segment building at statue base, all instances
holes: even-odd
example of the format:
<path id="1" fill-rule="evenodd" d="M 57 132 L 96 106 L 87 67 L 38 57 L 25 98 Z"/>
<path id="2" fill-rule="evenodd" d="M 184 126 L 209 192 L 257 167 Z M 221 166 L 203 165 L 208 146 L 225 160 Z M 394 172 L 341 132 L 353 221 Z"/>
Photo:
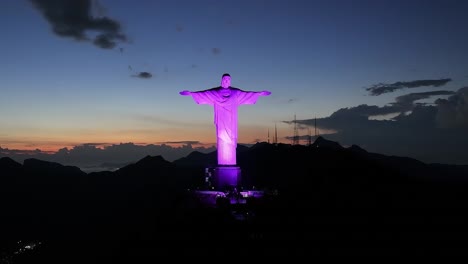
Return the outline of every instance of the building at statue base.
<path id="1" fill-rule="evenodd" d="M 256 190 L 253 188 L 247 188 L 242 185 L 242 181 L 241 168 L 238 166 L 222 166 L 218 165 L 213 167 L 205 167 L 204 186 L 192 192 L 196 199 L 206 206 L 211 207 L 219 207 L 234 206 L 239 209 L 239 206 L 247 205 L 255 200 L 258 202 L 264 197 L 264 192 L 261 190 Z"/>

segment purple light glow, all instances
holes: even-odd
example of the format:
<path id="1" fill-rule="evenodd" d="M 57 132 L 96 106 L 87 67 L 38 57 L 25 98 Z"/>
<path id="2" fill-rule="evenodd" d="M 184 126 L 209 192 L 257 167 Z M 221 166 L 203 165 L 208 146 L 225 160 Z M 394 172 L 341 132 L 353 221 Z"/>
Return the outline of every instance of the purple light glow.
<path id="1" fill-rule="evenodd" d="M 223 166 L 215 168 L 213 182 L 215 186 L 223 188 L 225 188 L 229 186 L 236 186 L 240 185 L 241 177 L 241 171 L 239 167 L 231 166 L 232 167 Z"/>
<path id="2" fill-rule="evenodd" d="M 214 109 L 214 123 L 216 128 L 217 142 L 217 161 L 219 166 L 227 165 L 229 166 L 236 165 L 236 152 L 238 132 L 237 128 L 238 122 L 238 113 L 237 109 L 239 105 L 246 104 L 255 104 L 259 96 L 267 96 L 272 93 L 268 91 L 245 91 L 230 86 L 231 82 L 231 76 L 228 74 L 223 74 L 221 81 L 221 86 L 205 90 L 191 92 L 186 90 L 179 93 L 185 96 L 191 95 L 194 100 L 197 104 L 204 104 L 213 105 Z"/>

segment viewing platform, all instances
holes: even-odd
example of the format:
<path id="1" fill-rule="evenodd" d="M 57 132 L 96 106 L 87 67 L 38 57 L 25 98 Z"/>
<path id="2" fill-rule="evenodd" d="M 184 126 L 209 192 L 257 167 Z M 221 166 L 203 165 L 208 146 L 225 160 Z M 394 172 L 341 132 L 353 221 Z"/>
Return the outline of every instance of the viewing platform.
<path id="1" fill-rule="evenodd" d="M 248 200 L 257 199 L 262 199 L 264 196 L 264 191 L 258 190 L 244 190 L 238 191 L 234 189 L 224 191 L 210 190 L 193 190 L 192 193 L 200 202 L 207 206 L 214 207 L 220 206 L 222 204 L 228 204 L 232 205 L 239 204 L 247 204 Z"/>

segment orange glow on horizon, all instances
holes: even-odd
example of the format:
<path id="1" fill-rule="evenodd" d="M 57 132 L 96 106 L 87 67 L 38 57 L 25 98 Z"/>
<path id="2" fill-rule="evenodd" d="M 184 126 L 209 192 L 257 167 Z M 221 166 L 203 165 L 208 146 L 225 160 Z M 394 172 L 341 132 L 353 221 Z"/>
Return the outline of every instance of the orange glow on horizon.
<path id="1" fill-rule="evenodd" d="M 90 145 L 96 148 L 100 149 L 104 149 L 109 146 L 115 145 L 126 144 L 133 144 L 137 146 L 158 145 L 164 145 L 169 146 L 175 148 L 181 147 L 189 144 L 184 142 L 178 143 L 168 143 L 164 142 L 146 143 L 140 143 L 119 141 L 119 142 L 108 143 L 100 144 L 96 144 L 87 142 L 79 143 L 57 143 L 53 142 L 45 143 L 1 143 L 0 148 L 5 149 L 12 151 L 24 151 L 24 154 L 30 153 L 39 150 L 43 153 L 54 154 L 61 149 L 66 148 L 70 150 L 76 147 L 86 145 Z M 207 148 L 211 147 L 215 145 L 215 143 L 207 143 L 199 142 L 201 143 L 191 144 L 194 148 L 199 147 L 203 147 Z"/>
<path id="2" fill-rule="evenodd" d="M 194 148 L 199 147 L 203 147 L 208 148 L 216 146 L 215 126 L 211 124 L 208 126 L 191 128 L 188 132 L 186 129 L 166 130 L 159 130 L 159 134 L 152 131 L 141 131 L 141 133 L 135 133 L 135 131 L 116 131 L 112 132 L 104 131 L 94 131 L 91 133 L 82 133 L 79 135 L 55 135 L 50 132 L 50 138 L 44 135 L 38 136 L 28 136 L 24 134 L 14 137 L 0 137 L 0 148 L 19 151 L 33 151 L 40 150 L 41 152 L 54 153 L 63 148 L 73 149 L 75 146 L 92 145 L 97 148 L 103 149 L 107 146 L 125 144 L 131 143 L 138 146 L 153 145 L 165 145 L 176 148 L 186 145 L 191 141 L 200 143 L 191 144 Z M 272 143 L 273 142 L 274 126 L 269 127 L 265 126 L 247 125 L 240 124 L 238 144 L 254 144 L 258 142 L 268 142 L 268 132 Z M 278 143 L 290 144 L 291 140 L 284 137 L 294 134 L 290 125 L 285 125 L 277 128 L 278 139 Z M 337 131 L 329 131 L 322 129 L 318 129 L 320 135 L 330 134 Z M 304 129 L 301 134 L 306 133 Z"/>

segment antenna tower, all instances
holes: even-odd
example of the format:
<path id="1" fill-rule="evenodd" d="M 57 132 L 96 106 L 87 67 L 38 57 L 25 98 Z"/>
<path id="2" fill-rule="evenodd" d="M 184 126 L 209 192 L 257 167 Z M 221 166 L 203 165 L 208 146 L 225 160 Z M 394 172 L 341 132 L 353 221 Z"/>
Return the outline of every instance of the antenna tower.
<path id="1" fill-rule="evenodd" d="M 318 135 L 317 132 L 316 118 L 315 116 L 315 118 L 314 123 L 315 133 L 315 137 L 316 139 Z"/>
<path id="2" fill-rule="evenodd" d="M 298 127 L 297 126 L 296 115 L 294 115 L 294 130 L 293 141 L 292 145 L 298 145 L 299 143 Z"/>
<path id="3" fill-rule="evenodd" d="M 277 127 L 275 122 L 275 130 L 274 141 L 273 139 L 274 142 L 272 143 L 277 144 L 278 143 L 277 132 Z"/>
<path id="4" fill-rule="evenodd" d="M 268 129 L 268 138 L 267 136 L 268 139 L 267 141 L 269 145 L 270 142 L 270 140 L 269 127 Z"/>

